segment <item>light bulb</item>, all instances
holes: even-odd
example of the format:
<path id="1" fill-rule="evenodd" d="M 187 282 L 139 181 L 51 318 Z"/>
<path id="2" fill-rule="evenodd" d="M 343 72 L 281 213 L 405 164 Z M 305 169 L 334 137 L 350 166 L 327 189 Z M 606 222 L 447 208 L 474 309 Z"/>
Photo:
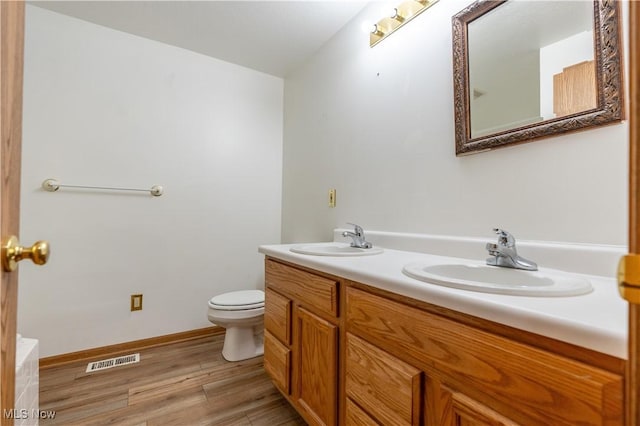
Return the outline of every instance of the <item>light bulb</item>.
<path id="1" fill-rule="evenodd" d="M 371 33 L 375 32 L 375 30 L 376 24 L 370 21 L 363 21 L 361 25 L 361 31 L 365 33 Z"/>

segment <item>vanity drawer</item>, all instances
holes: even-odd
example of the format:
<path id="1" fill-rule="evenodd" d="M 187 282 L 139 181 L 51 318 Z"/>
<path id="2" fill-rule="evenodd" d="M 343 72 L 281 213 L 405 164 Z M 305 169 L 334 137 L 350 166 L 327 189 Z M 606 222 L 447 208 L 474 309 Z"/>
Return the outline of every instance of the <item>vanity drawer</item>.
<path id="1" fill-rule="evenodd" d="M 623 377 L 595 367 L 499 336 L 411 306 L 349 287 L 346 292 L 346 330 L 364 337 L 384 349 L 403 357 L 428 374 L 437 374 L 442 380 L 465 389 L 466 394 L 481 402 L 490 403 L 499 411 L 509 412 L 512 419 L 525 423 L 546 424 L 580 424 L 585 425 L 622 424 Z"/>
<path id="2" fill-rule="evenodd" d="M 265 289 L 265 315 L 264 319 L 265 329 L 269 331 L 273 336 L 277 337 L 280 341 L 286 345 L 291 345 L 291 306 L 292 302 L 287 298 L 282 296 L 269 288 Z"/>
<path id="3" fill-rule="evenodd" d="M 345 389 L 347 396 L 360 405 L 364 410 L 383 424 L 404 425 L 419 425 L 420 413 L 420 407 L 421 371 L 351 334 L 347 333 L 346 338 L 346 366 Z"/>
<path id="4" fill-rule="evenodd" d="M 324 313 L 336 318 L 338 314 L 338 281 L 295 268 L 267 259 L 265 263 L 265 275 L 266 285 L 291 298 L 304 307 L 317 313 Z"/>
<path id="5" fill-rule="evenodd" d="M 282 392 L 289 396 L 290 393 L 290 377 L 291 351 L 279 342 L 269 331 L 265 330 L 264 337 L 264 368 Z"/>
<path id="6" fill-rule="evenodd" d="M 345 406 L 345 424 L 351 426 L 378 426 L 381 425 L 372 418 L 363 410 L 355 403 L 349 398 L 347 398 Z"/>

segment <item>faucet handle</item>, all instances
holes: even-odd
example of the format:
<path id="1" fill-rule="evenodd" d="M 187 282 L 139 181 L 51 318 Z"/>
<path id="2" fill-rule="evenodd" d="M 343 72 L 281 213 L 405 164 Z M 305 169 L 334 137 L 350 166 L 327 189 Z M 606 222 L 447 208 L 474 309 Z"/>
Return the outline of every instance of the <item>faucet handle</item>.
<path id="1" fill-rule="evenodd" d="M 354 232 L 359 236 L 363 236 L 364 234 L 363 228 L 360 226 L 354 223 L 346 223 L 354 227 Z"/>
<path id="2" fill-rule="evenodd" d="M 510 233 L 509 232 L 502 229 L 497 228 L 493 228 L 493 230 L 498 236 L 498 243 L 501 245 L 508 247 L 515 247 L 515 245 L 516 241 L 514 236 Z"/>

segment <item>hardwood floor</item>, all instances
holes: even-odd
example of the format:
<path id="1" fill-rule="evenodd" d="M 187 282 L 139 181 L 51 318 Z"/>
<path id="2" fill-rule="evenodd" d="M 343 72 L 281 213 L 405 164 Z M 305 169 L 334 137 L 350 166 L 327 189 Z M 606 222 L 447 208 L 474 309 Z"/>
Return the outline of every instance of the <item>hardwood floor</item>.
<path id="1" fill-rule="evenodd" d="M 40 420 L 40 425 L 103 425 L 108 424 L 145 426 L 166 425 L 194 425 L 287 426 L 307 425 L 275 388 L 264 370 L 262 357 L 231 363 L 224 360 L 221 354 L 224 334 L 140 351 L 140 363 L 85 374 L 87 363 L 81 362 L 40 371 L 40 411 L 56 411 L 55 419 Z"/>

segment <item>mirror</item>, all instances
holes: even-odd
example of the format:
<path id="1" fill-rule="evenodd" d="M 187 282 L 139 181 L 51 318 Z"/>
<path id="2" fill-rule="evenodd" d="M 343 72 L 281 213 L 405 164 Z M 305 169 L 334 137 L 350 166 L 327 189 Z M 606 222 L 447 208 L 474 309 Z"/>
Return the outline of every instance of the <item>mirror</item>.
<path id="1" fill-rule="evenodd" d="M 453 17 L 453 58 L 456 155 L 464 155 L 620 121 L 624 118 L 618 2 L 613 0 L 591 1 L 574 1 L 479 0 L 472 4 Z"/>

